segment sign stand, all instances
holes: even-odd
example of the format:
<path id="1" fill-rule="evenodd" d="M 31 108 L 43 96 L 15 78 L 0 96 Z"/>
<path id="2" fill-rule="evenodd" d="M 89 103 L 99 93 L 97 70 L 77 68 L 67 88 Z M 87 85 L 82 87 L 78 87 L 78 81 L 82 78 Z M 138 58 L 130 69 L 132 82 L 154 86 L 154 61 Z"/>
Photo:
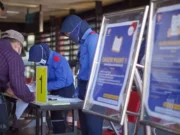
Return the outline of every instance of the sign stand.
<path id="1" fill-rule="evenodd" d="M 129 135 L 128 124 L 128 119 L 126 114 L 125 116 L 123 128 L 124 130 L 123 131 L 123 135 Z"/>
<path id="2" fill-rule="evenodd" d="M 144 66 L 137 64 L 137 66 L 134 76 L 134 81 L 137 88 L 137 92 L 138 92 L 140 98 L 141 98 L 142 92 L 142 80 L 139 73 L 138 68 L 143 69 L 144 69 Z M 140 109 L 138 113 L 135 113 L 127 111 L 126 113 L 133 116 L 136 116 L 135 128 L 134 129 L 133 135 L 138 135 L 138 129 L 140 122 L 139 124 L 140 120 Z M 128 121 L 126 120 L 125 119 L 124 124 L 123 133 L 128 135 L 129 134 L 128 131 L 129 131 L 128 128 Z M 110 124 L 112 128 L 116 135 L 119 135 L 119 133 L 114 125 L 112 121 L 109 121 Z M 126 118 L 127 120 L 127 115 Z"/>
<path id="3" fill-rule="evenodd" d="M 138 68 L 143 69 L 144 69 L 144 66 L 138 64 L 137 63 L 135 72 L 134 76 L 134 80 L 137 90 L 138 93 L 140 98 L 141 98 L 142 94 L 142 80 L 138 70 Z M 133 116 L 136 116 L 136 119 L 134 131 L 133 135 L 138 135 L 138 130 L 140 119 L 140 111 L 139 109 L 138 113 L 133 113 L 128 111 L 125 113 L 130 114 Z"/>
<path id="4" fill-rule="evenodd" d="M 137 92 L 138 92 L 140 99 L 142 96 L 142 80 L 139 73 L 138 68 L 143 69 L 144 69 L 144 66 L 137 64 L 136 67 L 134 79 L 135 84 L 137 88 Z M 139 116 L 135 115 L 133 116 L 137 116 L 136 118 L 135 127 L 133 135 L 138 135 L 138 131 L 140 119 L 140 110 L 138 111 L 138 115 Z"/>
<path id="5" fill-rule="evenodd" d="M 43 103 L 47 103 L 47 67 L 45 66 L 37 66 L 36 69 L 36 102 Z"/>
<path id="6" fill-rule="evenodd" d="M 119 135 L 119 133 L 114 125 L 114 123 L 110 121 L 109 122 L 112 128 L 116 135 Z"/>
<path id="7" fill-rule="evenodd" d="M 141 110 L 141 115 L 140 119 L 142 124 L 146 126 L 146 133 L 150 135 L 150 127 L 152 127 L 168 132 L 176 134 L 180 134 L 180 110 L 179 77 L 179 65 L 178 67 L 179 59 L 179 55 L 177 55 L 180 51 L 179 47 L 180 35 L 180 22 L 179 24 L 180 16 L 180 1 L 174 0 L 164 0 L 160 1 L 156 0 L 152 0 L 150 6 L 149 26 L 147 39 L 146 54 L 144 75 L 143 86 L 143 92 Z"/>
<path id="8" fill-rule="evenodd" d="M 148 135 L 152 135 L 152 133 L 151 126 L 146 125 L 145 128 L 145 134 Z"/>
<path id="9" fill-rule="evenodd" d="M 142 39 L 148 14 L 149 6 L 146 7 L 109 14 L 104 15 L 101 29 L 97 47 L 93 63 L 93 65 L 87 90 L 83 111 L 103 118 L 109 120 L 112 124 L 112 122 L 116 122 L 120 123 L 120 126 L 124 125 L 124 134 L 128 134 L 128 127 L 127 114 L 135 116 L 139 116 L 139 114 L 137 113 L 127 111 L 133 80 L 136 73 L 136 69 L 137 61 Z M 137 85 L 141 88 L 141 83 Z M 136 77 L 138 82 L 139 77 Z"/>

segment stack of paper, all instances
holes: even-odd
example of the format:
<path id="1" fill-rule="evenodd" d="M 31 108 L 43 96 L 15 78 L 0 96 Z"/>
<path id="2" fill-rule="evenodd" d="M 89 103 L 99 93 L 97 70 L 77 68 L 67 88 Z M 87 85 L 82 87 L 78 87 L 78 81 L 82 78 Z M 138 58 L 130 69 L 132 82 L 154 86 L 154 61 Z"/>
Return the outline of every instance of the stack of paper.
<path id="1" fill-rule="evenodd" d="M 76 103 L 81 102 L 83 101 L 78 98 L 66 98 L 58 96 L 50 95 L 48 95 L 48 99 L 52 99 L 48 101 L 48 104 L 53 105 L 67 105 L 71 103 Z M 23 102 L 22 100 L 18 100 L 16 103 L 16 112 L 15 112 L 17 119 L 19 119 L 23 113 L 26 108 L 28 107 L 28 103 Z M 36 91 L 36 87 L 35 87 L 34 83 L 32 84 L 27 84 L 27 86 L 31 92 L 35 92 Z"/>
<path id="2" fill-rule="evenodd" d="M 16 110 L 15 115 L 16 113 L 16 118 L 19 119 L 25 110 L 28 106 L 28 103 L 23 102 L 22 100 L 18 100 L 16 103 Z"/>
<path id="3" fill-rule="evenodd" d="M 55 101 L 48 101 L 48 104 L 51 105 L 69 105 L 71 103 L 67 102 Z"/>
<path id="4" fill-rule="evenodd" d="M 60 101 L 65 102 L 76 103 L 81 102 L 83 101 L 78 98 L 66 98 L 58 96 L 52 95 L 48 95 L 48 99 Z"/>
<path id="5" fill-rule="evenodd" d="M 36 90 L 36 86 L 33 84 L 26 84 L 29 89 L 31 92 L 35 92 Z"/>
<path id="6" fill-rule="evenodd" d="M 26 103 L 19 99 L 18 101 L 17 99 L 16 106 L 16 112 L 15 112 L 17 119 L 19 119 L 25 110 L 28 106 L 28 103 Z M 35 83 L 30 83 L 32 84 L 26 84 L 29 89 L 31 92 L 35 92 L 36 90 Z"/>

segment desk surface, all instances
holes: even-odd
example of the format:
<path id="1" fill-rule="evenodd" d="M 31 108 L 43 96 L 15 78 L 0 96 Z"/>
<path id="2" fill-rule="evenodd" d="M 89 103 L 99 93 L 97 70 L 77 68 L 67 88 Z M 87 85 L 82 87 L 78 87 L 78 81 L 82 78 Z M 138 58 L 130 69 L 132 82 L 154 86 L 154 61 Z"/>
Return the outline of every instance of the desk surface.
<path id="1" fill-rule="evenodd" d="M 72 103 L 65 105 L 53 105 L 40 103 L 34 102 L 30 103 L 29 102 L 29 106 L 36 109 L 45 110 L 62 110 L 77 109 L 82 109 L 83 105 L 83 102 Z M 15 102 L 17 99 L 6 94 L 4 96 L 9 100 Z"/>
<path id="2" fill-rule="evenodd" d="M 34 108 L 44 110 L 61 110 L 62 108 L 62 110 L 77 109 L 82 109 L 83 105 L 83 102 L 73 103 L 71 103 L 67 105 L 54 105 L 44 104 L 33 102 L 34 103 L 30 103 L 29 105 Z"/>

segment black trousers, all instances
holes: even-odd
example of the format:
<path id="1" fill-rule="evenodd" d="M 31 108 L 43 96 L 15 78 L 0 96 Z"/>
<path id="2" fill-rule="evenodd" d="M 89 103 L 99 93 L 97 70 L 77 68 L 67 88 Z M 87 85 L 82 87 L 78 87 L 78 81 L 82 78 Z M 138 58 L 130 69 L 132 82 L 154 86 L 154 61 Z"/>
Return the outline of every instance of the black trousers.
<path id="1" fill-rule="evenodd" d="M 51 111 L 51 119 L 53 128 L 53 132 L 54 134 L 65 133 L 66 131 L 66 119 L 68 112 L 69 111 Z M 72 98 L 74 94 L 75 88 L 74 89 L 74 84 L 71 85 L 57 90 L 55 90 L 51 91 L 52 96 L 53 95 L 57 95 L 68 98 Z"/>
<path id="2" fill-rule="evenodd" d="M 79 110 L 79 117 L 81 129 L 81 135 L 102 135 L 103 118 L 102 120 L 102 118 L 89 114 L 82 112 L 82 110 Z M 78 81 L 79 96 L 78 97 L 83 100 L 85 99 L 86 92 L 88 81 L 82 80 L 78 80 Z"/>

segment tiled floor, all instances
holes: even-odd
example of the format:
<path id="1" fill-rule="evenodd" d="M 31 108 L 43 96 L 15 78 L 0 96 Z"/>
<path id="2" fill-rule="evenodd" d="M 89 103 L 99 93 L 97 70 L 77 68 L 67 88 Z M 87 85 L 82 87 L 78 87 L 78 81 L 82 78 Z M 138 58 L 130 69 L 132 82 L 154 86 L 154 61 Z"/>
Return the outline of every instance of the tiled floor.
<path id="1" fill-rule="evenodd" d="M 33 129 L 26 129 L 21 131 L 15 132 L 6 132 L 5 135 L 35 135 L 35 130 Z M 1 132 L 0 134 L 1 135 Z"/>
<path id="2" fill-rule="evenodd" d="M 19 126 L 21 130 L 20 130 L 17 132 L 7 132 L 6 135 L 35 135 L 35 121 L 31 121 L 31 124 L 30 122 L 29 124 L 30 121 L 22 121 L 18 122 L 18 128 Z M 47 130 L 45 131 L 47 131 L 47 135 L 51 133 L 48 132 L 49 131 L 48 127 Z M 24 128 L 22 130 L 22 127 L 26 127 Z M 27 125 L 29 126 L 24 126 Z M 1 135 L 1 132 L 0 134 Z"/>
<path id="3" fill-rule="evenodd" d="M 35 129 L 33 128 L 28 128 L 17 132 L 11 133 L 9 132 L 5 135 L 35 135 Z M 49 134 L 47 131 L 47 135 Z M 1 134 L 0 133 L 0 135 L 1 135 Z"/>

